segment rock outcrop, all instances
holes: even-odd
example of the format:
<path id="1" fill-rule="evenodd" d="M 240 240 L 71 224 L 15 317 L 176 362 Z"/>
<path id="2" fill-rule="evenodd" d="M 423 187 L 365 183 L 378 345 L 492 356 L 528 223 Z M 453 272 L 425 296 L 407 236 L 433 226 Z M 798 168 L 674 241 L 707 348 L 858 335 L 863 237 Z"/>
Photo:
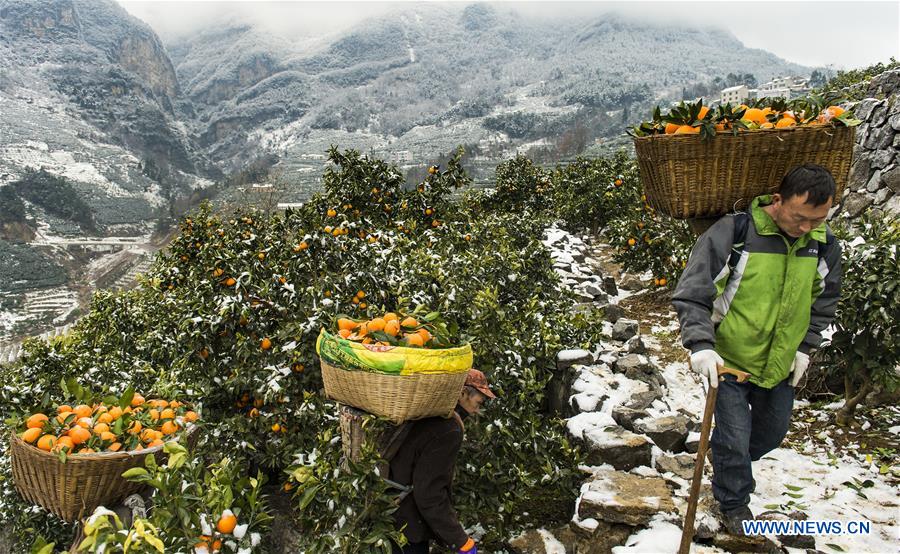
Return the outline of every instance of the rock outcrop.
<path id="1" fill-rule="evenodd" d="M 855 118 L 864 121 L 857 128 L 853 163 L 848 184 L 839 213 L 844 217 L 856 218 L 869 209 L 900 214 L 900 128 L 900 70 L 891 70 L 873 78 L 868 85 L 867 93 L 869 97 L 851 105 Z"/>

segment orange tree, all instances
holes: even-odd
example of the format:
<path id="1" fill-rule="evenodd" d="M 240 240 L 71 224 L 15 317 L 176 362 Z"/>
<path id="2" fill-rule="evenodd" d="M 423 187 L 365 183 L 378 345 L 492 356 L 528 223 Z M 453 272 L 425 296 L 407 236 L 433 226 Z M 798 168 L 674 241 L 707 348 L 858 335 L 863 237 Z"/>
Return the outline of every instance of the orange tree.
<path id="1" fill-rule="evenodd" d="M 603 235 L 615 250 L 613 259 L 627 271 L 638 274 L 650 273 L 654 287 L 671 287 L 675 285 L 685 266 L 695 239 L 685 222 L 659 213 L 648 204 L 642 190 L 638 176 L 634 172 L 620 177 L 622 184 L 614 194 L 620 195 L 619 209 L 603 231 Z"/>
<path id="2" fill-rule="evenodd" d="M 829 362 L 828 369 L 843 378 L 845 403 L 834 415 L 839 425 L 853 425 L 855 410 L 877 385 L 888 391 L 896 390 L 900 380 L 897 368 L 900 362 L 900 265 L 897 258 L 900 241 L 900 223 L 888 215 L 876 215 L 869 213 L 854 225 L 837 225 L 836 232 L 843 236 L 843 269 L 840 298 L 834 323 L 835 331 L 830 341 L 822 347 Z"/>
<path id="3" fill-rule="evenodd" d="M 540 242 L 542 223 L 513 212 L 487 211 L 477 193 L 454 201 L 449 193 L 469 183 L 456 155 L 443 167 L 432 167 L 423 181 L 407 188 L 397 168 L 351 151 L 331 150 L 323 191 L 297 210 L 268 214 L 249 209 L 223 214 L 204 206 L 181 222 L 181 232 L 134 291 L 96 294 L 89 311 L 68 337 L 52 345 L 31 342 L 21 363 L 2 370 L 27 387 L 3 392 L 3 406 L 19 413 L 38 403 L 62 400 L 61 379 L 75 376 L 82 386 L 120 393 L 130 384 L 148 394 L 185 398 L 201 408 L 208 429 L 200 438 L 197 455 L 213 461 L 224 454 L 243 461 L 251 475 L 258 469 L 296 496 L 297 522 L 305 531 L 297 548 L 313 551 L 386 551 L 391 531 L 389 500 L 371 474 L 374 462 L 371 455 L 350 472 L 336 472 L 340 451 L 334 404 L 323 400 L 314 344 L 318 332 L 340 312 L 360 317 L 424 306 L 440 312 L 454 340 L 471 342 L 478 363 L 502 394 L 479 424 L 469 425 L 457 483 L 463 521 L 488 528 L 487 543 L 499 544 L 516 528 L 529 523 L 523 515 L 538 494 L 558 500 L 561 512 L 571 511 L 577 487 L 578 452 L 568 442 L 561 422 L 539 412 L 558 349 L 591 344 L 601 326 L 588 315 L 571 315 L 572 301 L 562 292 L 547 249 Z M 0 516 L 17 528 L 34 523 L 1 509 Z M 349 494 L 365 482 L 367 494 Z"/>

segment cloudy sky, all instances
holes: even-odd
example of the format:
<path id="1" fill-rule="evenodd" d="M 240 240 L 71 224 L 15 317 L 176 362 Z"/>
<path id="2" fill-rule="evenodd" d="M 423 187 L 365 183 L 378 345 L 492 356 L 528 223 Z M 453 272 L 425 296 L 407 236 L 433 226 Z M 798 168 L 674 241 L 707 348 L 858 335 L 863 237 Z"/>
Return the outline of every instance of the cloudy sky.
<path id="1" fill-rule="evenodd" d="M 727 28 L 747 46 L 766 50 L 790 61 L 810 66 L 831 66 L 837 69 L 855 68 L 886 61 L 892 56 L 900 58 L 900 0 L 844 2 L 812 1 L 778 2 L 773 1 L 735 2 L 721 0 L 714 2 L 644 1 L 618 2 L 495 2 L 498 8 L 514 10 L 524 16 L 548 19 L 559 17 L 588 19 L 613 11 L 634 17 L 681 25 L 717 26 Z M 267 26 L 274 32 L 289 37 L 314 37 L 339 32 L 360 23 L 364 19 L 397 9 L 405 2 L 352 2 L 234 1 L 118 0 L 128 11 L 148 23 L 161 35 L 168 36 L 189 32 L 224 17 L 235 16 Z M 471 2 L 459 2 L 460 7 Z"/>

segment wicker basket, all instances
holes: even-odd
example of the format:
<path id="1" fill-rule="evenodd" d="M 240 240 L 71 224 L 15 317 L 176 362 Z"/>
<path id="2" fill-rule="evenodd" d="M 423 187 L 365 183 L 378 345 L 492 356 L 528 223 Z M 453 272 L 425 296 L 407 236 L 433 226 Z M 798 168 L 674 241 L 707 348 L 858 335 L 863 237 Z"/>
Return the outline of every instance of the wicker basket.
<path id="1" fill-rule="evenodd" d="M 790 128 L 718 135 L 710 142 L 704 142 L 696 135 L 656 135 L 635 138 L 634 143 L 647 202 L 655 209 L 674 218 L 712 217 L 747 208 L 753 197 L 776 191 L 784 175 L 792 168 L 805 163 L 817 163 L 831 171 L 837 186 L 835 202 L 839 201 L 848 179 L 854 141 L 854 127 L 803 126 Z"/>
<path id="2" fill-rule="evenodd" d="M 404 421 L 436 416 L 447 417 L 452 413 L 464 385 L 467 373 L 393 375 L 374 372 L 341 369 L 320 360 L 325 392 L 328 397 L 340 402 L 386 418 L 398 424 Z"/>
<path id="3" fill-rule="evenodd" d="M 161 462 L 163 445 L 134 452 L 104 452 L 69 456 L 63 464 L 57 454 L 46 452 L 26 443 L 13 432 L 10 443 L 11 464 L 15 488 L 23 498 L 44 508 L 66 521 L 73 522 L 91 514 L 98 505 L 110 506 L 143 489 L 146 485 L 125 480 L 121 474 L 134 467 L 143 467 L 146 456 L 153 455 Z M 186 432 L 192 435 L 191 428 Z"/>

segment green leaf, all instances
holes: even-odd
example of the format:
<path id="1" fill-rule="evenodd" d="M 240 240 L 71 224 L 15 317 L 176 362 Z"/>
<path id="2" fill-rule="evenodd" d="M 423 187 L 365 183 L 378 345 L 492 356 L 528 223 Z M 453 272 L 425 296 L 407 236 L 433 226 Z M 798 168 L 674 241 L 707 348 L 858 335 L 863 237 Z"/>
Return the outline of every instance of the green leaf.
<path id="1" fill-rule="evenodd" d="M 781 494 L 789 496 L 793 498 L 798 499 L 803 497 L 803 494 L 788 492 L 784 492 Z"/>
<path id="2" fill-rule="evenodd" d="M 798 491 L 803 490 L 804 487 L 794 485 L 786 484 L 785 487 L 792 491 Z"/>
<path id="3" fill-rule="evenodd" d="M 781 508 L 781 505 L 779 504 L 768 504 L 763 506 L 768 510 L 777 510 Z"/>
<path id="4" fill-rule="evenodd" d="M 315 497 L 316 493 L 322 488 L 322 485 L 318 484 L 308 488 L 304 493 L 299 504 L 299 510 L 303 510 L 312 502 Z"/>
<path id="5" fill-rule="evenodd" d="M 125 471 L 122 475 L 122 477 L 128 480 L 136 482 L 142 482 L 147 481 L 151 479 L 149 472 L 145 469 L 141 467 L 135 467 Z"/>
<path id="6" fill-rule="evenodd" d="M 830 543 L 826 543 L 826 546 L 834 550 L 841 552 L 845 552 L 845 549 L 840 546 L 836 544 Z"/>
<path id="7" fill-rule="evenodd" d="M 123 394 L 119 400 L 119 407 L 124 409 L 130 405 L 135 393 L 133 386 L 129 386 Z"/>
<path id="8" fill-rule="evenodd" d="M 440 313 L 436 311 L 433 311 L 421 318 L 423 321 L 430 322 L 435 320 L 439 318 L 440 317 Z"/>

